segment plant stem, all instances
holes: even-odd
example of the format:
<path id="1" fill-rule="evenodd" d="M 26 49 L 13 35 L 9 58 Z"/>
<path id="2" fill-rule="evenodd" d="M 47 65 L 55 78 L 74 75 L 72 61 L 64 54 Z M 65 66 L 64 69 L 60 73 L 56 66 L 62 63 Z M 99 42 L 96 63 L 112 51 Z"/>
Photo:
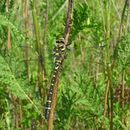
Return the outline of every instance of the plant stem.
<path id="1" fill-rule="evenodd" d="M 58 92 L 59 78 L 59 72 L 57 72 L 56 77 L 56 79 L 54 85 L 53 93 L 52 97 L 52 101 L 51 108 L 48 121 L 48 130 L 52 130 L 53 128 L 54 113 L 54 111 L 56 104 Z M 64 44 L 67 45 L 68 43 L 68 39 L 69 41 L 70 34 L 72 27 L 72 18 L 73 12 L 72 14 L 73 10 L 73 0 L 69 0 L 68 3 L 68 7 L 67 18 L 65 30 L 64 35 Z M 64 58 L 63 58 L 61 62 L 61 67 L 63 66 Z"/>
<path id="2" fill-rule="evenodd" d="M 27 70 L 28 78 L 29 82 L 31 78 L 30 68 L 29 59 L 29 48 L 27 43 L 28 33 L 27 28 L 28 30 L 28 4 L 27 0 L 24 0 L 24 12 L 25 26 L 25 33 L 26 37 L 25 41 L 27 46 L 25 46 L 25 60 L 26 58 L 25 62 L 25 66 Z"/>
<path id="3" fill-rule="evenodd" d="M 42 83 L 45 78 L 45 70 L 44 57 L 42 52 L 42 48 L 40 40 L 40 34 L 38 22 L 36 14 L 36 5 L 35 0 L 33 0 L 32 3 L 32 12 L 34 27 L 36 39 L 36 50 L 38 54 L 38 83 L 39 91 L 41 98 L 43 96 L 42 93 Z"/>
<path id="4" fill-rule="evenodd" d="M 114 49 L 113 56 L 112 70 L 114 68 L 116 64 L 116 60 L 119 58 L 117 58 L 118 56 L 118 48 L 120 44 L 119 43 L 121 39 L 122 36 L 123 24 L 125 14 L 126 8 L 128 4 L 128 0 L 126 0 L 124 5 L 121 17 L 120 26 L 118 36 L 117 43 Z"/>
<path id="5" fill-rule="evenodd" d="M 10 30 L 11 32 L 10 27 L 8 27 L 7 40 L 7 50 L 9 51 L 11 48 L 11 35 Z M 9 7 L 10 3 L 9 0 L 6 0 L 6 11 L 9 15 Z"/>

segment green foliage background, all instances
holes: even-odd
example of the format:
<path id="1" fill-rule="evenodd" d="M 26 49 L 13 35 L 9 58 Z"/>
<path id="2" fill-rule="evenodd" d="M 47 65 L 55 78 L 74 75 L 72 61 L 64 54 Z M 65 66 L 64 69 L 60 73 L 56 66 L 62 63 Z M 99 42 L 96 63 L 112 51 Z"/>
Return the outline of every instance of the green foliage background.
<path id="1" fill-rule="evenodd" d="M 54 130 L 100 130 L 102 129 L 109 130 L 110 126 L 110 121 L 109 116 L 103 116 L 104 108 L 104 101 L 105 91 L 109 77 L 108 70 L 114 60 L 116 61 L 116 65 L 112 71 L 111 69 L 112 88 L 114 93 L 116 89 L 122 80 L 122 72 L 124 75 L 124 79 L 125 85 L 128 89 L 130 85 L 130 74 L 129 70 L 130 62 L 130 41 L 129 26 L 130 14 L 127 8 L 125 15 L 122 36 L 120 41 L 118 41 L 118 33 L 119 31 L 121 14 L 123 9 L 124 1 L 118 0 L 117 1 L 111 0 L 110 1 L 104 0 L 94 0 L 90 1 L 82 0 L 77 0 L 74 2 L 73 23 L 73 27 L 70 40 L 71 45 L 70 45 L 61 75 L 60 80 L 60 84 L 54 124 Z M 24 27 L 24 20 L 23 13 L 24 5 L 21 0 L 18 1 L 14 0 L 10 0 L 10 9 L 8 13 L 6 11 L 6 0 L 1 0 L 0 9 L 0 105 L 0 130 L 12 130 L 16 129 L 20 130 L 31 129 L 34 121 L 35 129 L 39 130 L 43 130 L 47 128 L 47 125 L 44 121 L 44 104 L 40 98 L 37 83 L 37 59 L 36 42 L 32 17 L 31 2 L 30 0 L 28 5 L 29 15 L 29 21 L 30 21 L 28 30 L 33 34 L 26 38 Z M 45 65 L 47 73 L 46 76 L 47 84 L 44 80 L 42 89 L 46 92 L 49 87 L 49 83 L 53 69 L 53 50 L 56 40 L 57 39 L 63 36 L 66 21 L 67 1 L 61 0 L 49 0 L 48 17 L 48 29 L 46 33 L 47 43 L 45 46 Z M 113 130 L 130 130 L 129 104 L 126 104 L 123 109 L 117 101 L 113 106 Z M 38 1 L 37 6 L 37 13 L 38 25 L 40 29 L 41 42 L 43 42 L 43 37 L 45 22 L 44 20 L 46 7 L 46 1 Z M 24 46 L 26 46 L 26 41 L 30 47 L 29 55 L 31 72 L 31 81 L 28 80 L 26 67 L 24 60 Z M 14 115 L 15 111 L 19 112 L 19 107 L 22 107 L 23 114 L 22 123 L 22 127 L 15 128 L 15 119 Z M 7 37 L 8 27 L 11 31 L 11 42 L 12 46 L 10 51 L 7 50 Z M 114 57 L 114 43 L 119 44 L 116 57 Z M 17 98 L 16 107 L 13 103 L 13 97 Z M 43 120 L 44 123 L 39 122 Z"/>

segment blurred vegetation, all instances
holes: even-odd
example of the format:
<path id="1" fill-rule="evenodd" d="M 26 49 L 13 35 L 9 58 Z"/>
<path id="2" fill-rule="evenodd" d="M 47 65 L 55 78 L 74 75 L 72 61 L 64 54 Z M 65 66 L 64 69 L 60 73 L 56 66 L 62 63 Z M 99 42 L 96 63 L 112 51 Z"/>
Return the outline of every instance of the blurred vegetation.
<path id="1" fill-rule="evenodd" d="M 90 1 L 84 0 L 74 0 L 73 22 L 73 28 L 71 33 L 70 44 L 68 47 L 67 54 L 64 65 L 61 71 L 60 84 L 58 96 L 58 101 L 56 107 L 54 125 L 54 130 L 130 130 L 130 32 L 130 2 L 123 0 L 94 0 Z M 44 112 L 46 99 L 54 64 L 53 49 L 57 39 L 63 36 L 65 26 L 67 10 L 67 0 L 41 0 L 1 0 L 0 5 L 0 105 L 0 130 L 47 130 L 47 124 L 44 118 Z"/>

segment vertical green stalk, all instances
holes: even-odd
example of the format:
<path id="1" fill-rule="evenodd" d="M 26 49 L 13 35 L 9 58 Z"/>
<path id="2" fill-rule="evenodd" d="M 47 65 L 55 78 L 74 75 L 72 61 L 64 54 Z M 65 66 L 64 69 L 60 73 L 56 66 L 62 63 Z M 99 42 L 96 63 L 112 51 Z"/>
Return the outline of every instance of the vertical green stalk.
<path id="1" fill-rule="evenodd" d="M 43 50 L 42 47 L 40 40 L 40 34 L 38 22 L 36 12 L 36 4 L 35 0 L 33 0 L 32 3 L 32 13 L 33 19 L 34 27 L 36 38 L 36 50 L 38 53 L 39 66 L 39 68 L 41 64 L 42 70 L 42 77 L 41 75 L 42 79 L 43 81 L 45 78 L 46 72 L 45 68 L 44 55 L 45 54 L 44 51 L 44 43 L 43 46 Z"/>
<path id="2" fill-rule="evenodd" d="M 105 104 L 104 104 L 106 107 L 106 103 L 108 105 L 107 108 L 104 109 L 108 109 L 109 113 L 108 112 L 109 116 L 108 114 L 110 121 L 110 130 L 113 130 L 113 89 L 112 72 L 113 70 L 111 68 L 111 61 L 110 57 L 111 57 L 110 53 L 111 55 L 110 51 L 111 53 L 110 46 L 110 23 L 111 17 L 110 13 L 111 15 L 110 9 L 111 11 L 111 1 L 105 1 L 104 6 L 105 10 L 104 8 L 105 15 L 104 13 L 104 24 L 105 28 L 104 26 L 105 36 L 104 34 L 105 38 L 105 39 L 109 39 L 106 41 L 106 51 L 105 58 L 106 68 L 107 76 L 106 74 L 107 82 L 106 91 L 105 96 L 106 94 L 105 98 L 106 96 L 105 100 Z M 108 100 L 108 99 L 110 95 L 110 100 Z"/>
<path id="3" fill-rule="evenodd" d="M 32 3 L 32 13 L 33 19 L 34 27 L 36 38 L 36 49 L 39 53 L 40 52 L 39 49 L 41 47 L 40 44 L 40 35 L 38 23 L 36 12 L 36 8 L 34 7 L 36 7 L 35 2 L 35 0 L 33 0 Z"/>
<path id="4" fill-rule="evenodd" d="M 40 40 L 41 40 L 40 38 L 40 34 L 38 22 L 37 18 L 36 9 L 36 0 L 32 0 L 32 12 L 34 27 L 35 34 L 36 40 L 36 50 L 38 54 L 38 84 L 39 94 L 41 98 L 41 101 L 42 105 L 43 105 L 45 97 L 44 91 L 43 88 L 43 82 L 45 78 L 45 71 L 44 56 L 44 52 L 42 52 L 42 46 Z M 44 123 L 43 120 L 40 120 L 40 124 L 42 127 Z"/>
<path id="5" fill-rule="evenodd" d="M 7 111 L 5 115 L 6 122 L 7 128 L 7 130 L 11 130 L 11 126 L 10 128 L 11 123 L 10 120 L 11 116 L 9 115 L 11 115 L 10 111 L 10 107 L 8 102 L 9 101 L 5 99 L 5 100 L 7 107 Z"/>
<path id="6" fill-rule="evenodd" d="M 28 15 L 28 1 L 26 0 L 24 0 L 24 14 L 25 20 L 24 18 L 25 22 L 24 20 L 25 24 L 24 22 L 25 26 L 25 32 L 26 30 L 25 37 L 26 35 L 25 44 L 26 42 L 25 51 L 25 57 L 26 61 L 25 59 L 25 66 L 27 71 L 28 77 L 29 82 L 31 78 L 31 74 L 30 71 L 31 73 L 30 68 L 29 55 L 29 48 L 27 43 L 28 33 L 27 31 L 29 23 L 27 22 L 29 22 Z"/>

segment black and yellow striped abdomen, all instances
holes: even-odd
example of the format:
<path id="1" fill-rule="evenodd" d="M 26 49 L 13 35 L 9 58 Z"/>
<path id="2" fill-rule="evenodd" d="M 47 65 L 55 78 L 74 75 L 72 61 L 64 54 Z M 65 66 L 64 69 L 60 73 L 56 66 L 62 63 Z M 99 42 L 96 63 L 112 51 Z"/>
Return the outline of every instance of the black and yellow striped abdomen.
<path id="1" fill-rule="evenodd" d="M 55 42 L 57 43 L 54 49 L 54 68 L 52 77 L 49 90 L 46 104 L 45 109 L 45 118 L 48 120 L 49 115 L 51 107 L 53 92 L 54 87 L 56 79 L 57 74 L 60 70 L 61 69 L 62 59 L 64 58 L 65 54 L 66 47 L 64 43 L 64 39 L 62 39 L 64 38 L 60 39 L 57 41 Z"/>

